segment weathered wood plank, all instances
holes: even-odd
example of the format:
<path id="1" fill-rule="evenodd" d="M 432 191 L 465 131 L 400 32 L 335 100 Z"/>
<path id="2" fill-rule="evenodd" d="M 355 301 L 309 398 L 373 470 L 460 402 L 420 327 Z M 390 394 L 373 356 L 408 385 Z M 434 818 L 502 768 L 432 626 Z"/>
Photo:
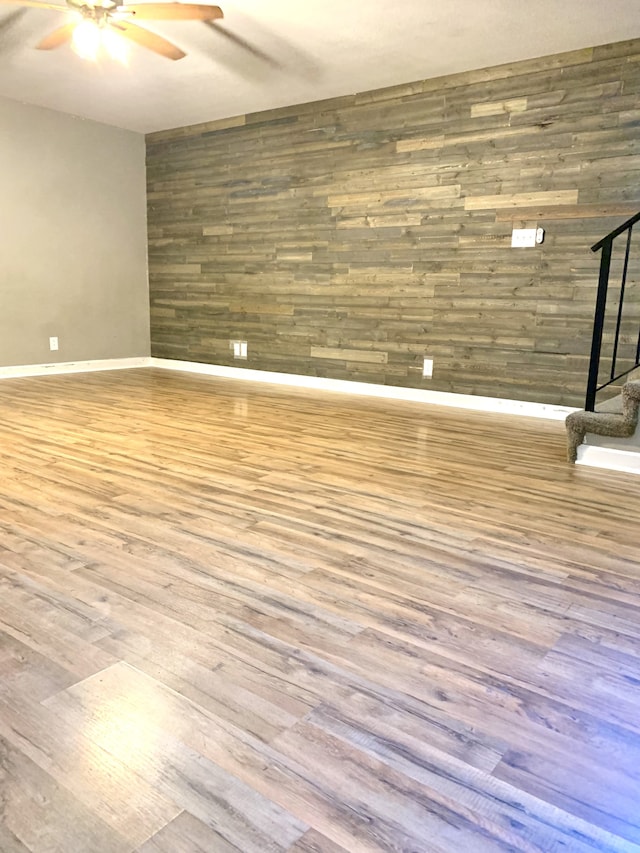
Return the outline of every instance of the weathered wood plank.
<path id="1" fill-rule="evenodd" d="M 538 192 L 507 194 L 488 196 L 471 196 L 465 198 L 465 210 L 471 210 L 498 209 L 508 207 L 530 207 L 535 205 L 546 206 L 556 206 L 564 204 L 576 205 L 578 198 L 578 190 L 562 190 L 560 191 Z"/>
<path id="2" fill-rule="evenodd" d="M 614 217 L 622 219 L 628 218 L 637 213 L 640 202 L 623 204 L 581 204 L 561 206 L 537 207 L 526 208 L 516 207 L 512 209 L 504 208 L 496 211 L 496 222 L 507 222 L 524 220 L 531 221 L 542 219 L 553 221 L 568 219 L 601 218 Z"/>
<path id="3" fill-rule="evenodd" d="M 527 108 L 528 102 L 528 98 L 516 98 L 507 100 L 494 102 L 482 102 L 471 105 L 471 116 L 474 117 L 499 115 L 503 113 L 524 112 Z"/>

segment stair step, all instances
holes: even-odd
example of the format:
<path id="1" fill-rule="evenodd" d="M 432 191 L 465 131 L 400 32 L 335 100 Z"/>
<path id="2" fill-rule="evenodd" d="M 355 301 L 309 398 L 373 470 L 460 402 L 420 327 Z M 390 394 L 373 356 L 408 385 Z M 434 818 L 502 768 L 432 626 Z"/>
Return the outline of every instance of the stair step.
<path id="1" fill-rule="evenodd" d="M 583 443 L 587 434 L 628 439 L 634 435 L 638 421 L 638 410 L 640 406 L 640 381 L 633 380 L 626 383 L 622 390 L 622 394 L 607 401 L 595 412 L 575 412 L 569 415 L 566 420 L 568 447 L 568 459 L 573 462 L 577 461 L 578 449 Z"/>
<path id="2" fill-rule="evenodd" d="M 597 412 L 604 412 L 609 413 L 622 414 L 623 408 L 623 401 L 622 394 L 617 394 L 615 397 L 598 404 L 597 408 Z"/>

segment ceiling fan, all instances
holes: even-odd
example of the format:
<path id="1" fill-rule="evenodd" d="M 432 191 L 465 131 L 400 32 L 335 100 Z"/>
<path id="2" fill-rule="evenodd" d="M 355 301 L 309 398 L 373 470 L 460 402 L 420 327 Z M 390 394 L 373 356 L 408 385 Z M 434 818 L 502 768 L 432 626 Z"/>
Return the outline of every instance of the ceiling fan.
<path id="1" fill-rule="evenodd" d="M 195 3 L 159 2 L 123 3 L 123 0 L 66 0 L 67 8 L 75 13 L 74 18 L 51 32 L 36 45 L 37 50 L 50 50 L 71 42 L 76 52 L 84 58 L 95 59 L 101 44 L 114 59 L 123 59 L 124 50 L 118 35 L 174 61 L 183 58 L 186 54 L 177 46 L 163 37 L 133 22 L 154 20 L 171 21 L 185 20 L 212 21 L 223 17 L 223 12 L 218 6 Z M 65 11 L 65 6 L 38 0 L 0 0 L 1 5 L 15 5 L 61 11 Z"/>

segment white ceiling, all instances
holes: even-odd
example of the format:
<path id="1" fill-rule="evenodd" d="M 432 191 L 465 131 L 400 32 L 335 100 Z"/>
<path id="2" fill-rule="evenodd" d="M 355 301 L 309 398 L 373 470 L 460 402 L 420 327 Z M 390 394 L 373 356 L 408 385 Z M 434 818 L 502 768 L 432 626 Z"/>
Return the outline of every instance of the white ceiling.
<path id="1" fill-rule="evenodd" d="M 187 57 L 175 63 L 132 45 L 128 67 L 106 59 L 94 65 L 78 58 L 67 45 L 51 53 L 32 49 L 42 36 L 64 22 L 67 13 L 8 5 L 0 7 L 0 95 L 142 132 L 192 124 L 240 114 L 346 94 L 583 47 L 640 37 L 640 0 L 395 0 L 217 0 L 225 13 L 224 21 L 214 26 L 192 21 L 147 25 L 188 51 Z M 245 41 L 244 48 L 229 36 Z"/>

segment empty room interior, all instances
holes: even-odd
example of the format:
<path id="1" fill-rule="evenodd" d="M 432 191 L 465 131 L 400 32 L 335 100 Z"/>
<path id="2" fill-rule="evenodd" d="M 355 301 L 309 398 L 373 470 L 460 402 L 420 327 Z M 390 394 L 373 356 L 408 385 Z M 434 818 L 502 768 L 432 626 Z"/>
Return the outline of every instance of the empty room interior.
<path id="1" fill-rule="evenodd" d="M 312 0 L 225 0 L 220 3 L 0 0 L 0 853 L 633 853 L 640 853 L 640 244 L 640 11 L 637 0 L 450 1 Z"/>

